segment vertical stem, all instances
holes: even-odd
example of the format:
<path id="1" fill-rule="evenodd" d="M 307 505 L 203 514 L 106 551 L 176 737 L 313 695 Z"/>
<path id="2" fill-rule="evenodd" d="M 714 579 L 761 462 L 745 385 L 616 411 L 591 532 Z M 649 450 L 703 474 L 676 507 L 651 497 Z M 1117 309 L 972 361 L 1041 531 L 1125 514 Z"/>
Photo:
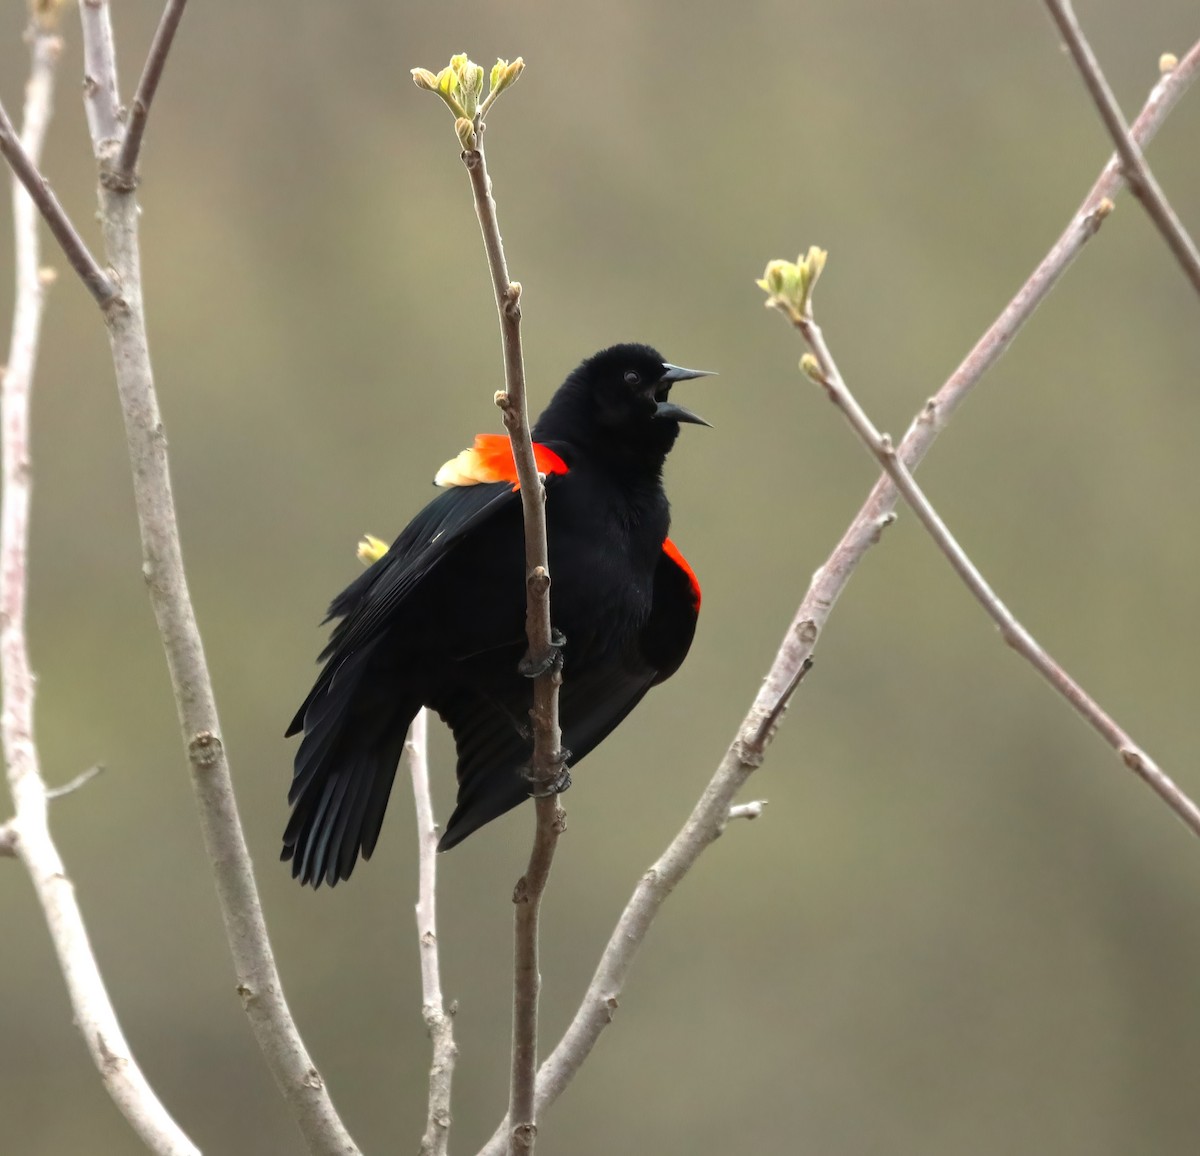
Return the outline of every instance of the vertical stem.
<path id="1" fill-rule="evenodd" d="M 504 351 L 506 391 L 497 398 L 509 433 L 521 489 L 525 530 L 528 657 L 532 665 L 546 667 L 534 682 L 532 779 L 537 796 L 535 835 L 527 870 L 515 886 L 513 1037 L 509 1111 L 511 1152 L 533 1153 L 536 1136 L 535 1093 L 537 1063 L 537 1028 L 540 979 L 538 956 L 540 906 L 565 818 L 552 791 L 563 772 L 559 710 L 561 663 L 553 644 L 544 487 L 536 467 L 531 440 L 520 337 L 520 284 L 510 282 L 482 144 L 484 125 L 476 118 L 476 147 L 463 151 L 462 158 L 469 173 L 495 294 Z"/>
<path id="2" fill-rule="evenodd" d="M 451 1089 L 457 1050 L 454 1040 L 452 1015 L 445 1008 L 441 985 L 436 915 L 436 872 L 438 836 L 430 793 L 427 737 L 428 711 L 423 707 L 414 719 L 406 745 L 406 752 L 412 781 L 418 833 L 419 879 L 416 913 L 422 981 L 422 1013 L 433 1044 L 426 1126 L 419 1151 L 421 1156 L 446 1156 L 449 1141 Z"/>
<path id="3" fill-rule="evenodd" d="M 118 280 L 120 295 L 105 312 L 132 473 L 143 556 L 143 572 L 169 670 L 201 824 L 237 978 L 237 990 L 266 1061 L 294 1115 L 309 1150 L 327 1156 L 346 1156 L 359 1152 L 334 1107 L 326 1087 L 304 1045 L 287 1004 L 267 932 L 220 729 L 212 683 L 186 579 L 167 450 L 148 347 L 143 301 L 139 245 L 139 210 L 129 182 L 112 178 L 123 132 L 116 106 L 118 87 L 108 0 L 80 0 L 86 69 L 85 96 L 95 155 L 100 168 L 99 215 L 108 258 Z"/>
<path id="4" fill-rule="evenodd" d="M 14 850 L 27 869 L 43 910 L 72 1005 L 73 1016 L 109 1094 L 146 1147 L 165 1156 L 198 1156 L 198 1151 L 155 1094 L 128 1046 L 95 958 L 73 886 L 48 829 L 47 791 L 40 769 L 33 728 L 34 682 L 29 663 L 25 633 L 31 486 L 29 405 L 46 290 L 50 280 L 39 267 L 38 209 L 14 176 L 14 236 L 17 277 L 12 337 L 0 400 L 0 426 L 3 432 L 3 489 L 0 507 L 0 685 L 3 691 L 2 733 L 5 760 L 16 813 L 7 827 Z M 24 155 L 36 166 L 50 117 L 55 66 L 61 50 L 60 39 L 35 22 L 32 39 L 32 71 L 26 94 L 23 140 Z"/>

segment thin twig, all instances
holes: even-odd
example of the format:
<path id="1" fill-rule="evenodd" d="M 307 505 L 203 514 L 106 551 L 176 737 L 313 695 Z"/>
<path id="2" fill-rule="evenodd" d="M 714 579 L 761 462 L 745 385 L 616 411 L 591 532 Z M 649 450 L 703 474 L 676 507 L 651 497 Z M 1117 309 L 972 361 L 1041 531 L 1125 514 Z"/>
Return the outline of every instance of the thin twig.
<path id="1" fill-rule="evenodd" d="M 438 832 L 434 817 L 430 792 L 427 738 L 428 712 L 423 707 L 415 717 L 406 744 L 406 753 L 412 782 L 417 824 L 419 867 L 418 899 L 416 913 L 422 983 L 422 1014 L 432 1041 L 432 1060 L 430 1072 L 427 1121 L 420 1148 L 420 1156 L 446 1156 L 449 1141 L 451 1089 L 457 1050 L 454 1040 L 452 1014 L 445 1006 L 441 986 L 436 914 L 436 872 Z"/>
<path id="2" fill-rule="evenodd" d="M 731 821 L 739 819 L 754 820 L 761 817 L 767 804 L 768 800 L 757 800 L 746 803 L 731 806 L 727 813 L 727 819 Z"/>
<path id="3" fill-rule="evenodd" d="M 113 303 L 118 291 L 113 281 L 98 264 L 29 154 L 22 146 L 4 106 L 0 102 L 0 151 L 40 212 L 69 262 L 102 309 L 106 309 Z"/>
<path id="4" fill-rule="evenodd" d="M 141 1140 L 154 1152 L 198 1156 L 198 1151 L 154 1093 L 129 1048 L 101 976 L 71 881 L 48 828 L 47 801 L 50 796 L 41 774 L 33 724 L 34 682 L 29 664 L 25 632 L 29 514 L 31 493 L 29 401 L 38 348 L 45 295 L 50 280 L 39 267 L 38 210 L 21 181 L 13 180 L 16 276 L 16 296 L 11 344 L 2 389 L 3 492 L 0 513 L 0 680 L 3 690 L 3 748 L 16 814 L 0 831 L 0 842 L 26 866 L 43 911 L 72 1005 L 73 1015 L 106 1089 Z M 62 42 L 37 21 L 32 27 L 32 70 L 26 92 L 22 155 L 35 169 L 51 114 L 54 76 Z"/>
<path id="5" fill-rule="evenodd" d="M 802 662 L 778 696 L 771 710 L 764 716 L 754 737 L 755 748 L 763 748 L 780 723 L 792 696 L 813 666 L 813 659 L 809 655 Z"/>
<path id="6" fill-rule="evenodd" d="M 186 4 L 187 0 L 167 0 L 150 48 L 129 112 L 128 123 L 114 167 L 113 174 L 115 178 L 130 184 L 137 180 L 136 169 L 151 105 L 169 52 Z"/>
<path id="7" fill-rule="evenodd" d="M 513 1031 L 509 1118 L 515 1122 L 510 1129 L 509 1151 L 515 1156 L 519 1153 L 533 1154 L 537 1135 L 536 1084 L 538 1056 L 538 1014 L 541 982 L 539 956 L 540 906 L 546 887 L 558 838 L 565 825 L 565 815 L 553 794 L 535 798 L 536 820 L 534 840 L 526 870 L 513 889 L 513 902 L 515 906 L 514 956 Z"/>
<path id="8" fill-rule="evenodd" d="M 84 60 L 83 86 L 85 110 L 94 151 L 111 161 L 111 151 L 119 142 L 123 132 L 122 113 L 115 63 L 115 48 L 108 0 L 79 0 Z"/>
<path id="9" fill-rule="evenodd" d="M 111 104 L 118 89 L 108 0 L 80 0 L 86 72 L 85 96 L 94 149 L 102 176 L 99 192 L 101 225 L 109 259 L 123 287 L 121 299 L 106 315 L 133 476 L 135 500 L 143 549 L 143 570 L 168 665 L 206 844 L 237 977 L 236 988 L 267 1062 L 312 1152 L 342 1156 L 359 1151 L 336 1112 L 322 1079 L 305 1048 L 286 1003 L 262 913 L 252 865 L 239 817 L 210 677 L 184 571 L 164 433 L 149 356 L 143 305 L 136 198 L 120 181 L 104 181 L 119 148 L 119 127 Z"/>
<path id="10" fill-rule="evenodd" d="M 563 1037 L 537 1073 L 536 1110 L 541 1115 L 569 1085 L 611 1020 L 641 943 L 667 896 L 722 830 L 733 799 L 762 760 L 775 732 L 767 721 L 780 718 L 798 674 L 811 655 L 830 614 L 860 562 L 894 518 L 897 492 L 886 474 L 882 476 L 824 565 L 815 573 L 755 699 L 725 755 L 685 825 L 658 861 L 642 876 L 615 927 L 580 1006 Z M 1058 241 L 935 396 L 921 409 L 896 453 L 912 469 L 921 461 L 965 397 L 1007 348 L 1105 219 L 1124 183 L 1118 157 L 1110 161 Z M 1196 43 L 1174 70 L 1156 84 L 1132 130 L 1135 141 L 1147 144 L 1200 72 L 1200 42 Z M 509 1128 L 507 1116 L 481 1150 L 479 1156 L 502 1156 L 507 1147 Z"/>
<path id="11" fill-rule="evenodd" d="M 1116 99 L 1074 13 L 1070 0 L 1045 0 L 1047 8 L 1066 44 L 1120 157 L 1130 188 L 1166 241 L 1196 291 L 1200 293 L 1200 252 L 1175 213 L 1145 160 L 1137 143 L 1133 138 Z"/>
<path id="12" fill-rule="evenodd" d="M 534 680 L 532 784 L 537 795 L 535 836 L 527 869 L 513 890 L 515 909 L 513 1035 L 510 1092 L 511 1152 L 533 1153 L 536 1136 L 535 1089 L 537 1065 L 537 1027 L 540 978 L 538 955 L 540 905 L 565 817 L 553 789 L 564 771 L 558 706 L 562 663 L 555 651 L 550 613 L 550 577 L 546 531 L 545 490 L 537 470 L 531 440 L 520 339 L 520 285 L 510 281 L 482 145 L 484 126 L 477 116 L 475 124 L 475 148 L 463 150 L 462 159 L 469 172 L 497 304 L 504 351 L 506 391 L 497 397 L 511 441 L 522 496 L 526 554 L 528 660 L 533 668 L 548 667 Z"/>
<path id="13" fill-rule="evenodd" d="M 1018 620 L 990 586 L 946 526 L 898 455 L 890 439 L 876 428 L 844 382 L 820 328 L 809 311 L 793 321 L 814 354 L 820 370 L 817 379 L 870 452 L 877 459 L 951 565 L 987 614 L 995 621 L 1008 645 L 1033 665 L 1043 677 L 1117 753 L 1128 768 L 1149 785 L 1194 834 L 1200 836 L 1200 809 L 1157 765 L 1117 722 L 1059 665 Z"/>
<path id="14" fill-rule="evenodd" d="M 47 789 L 46 794 L 47 800 L 52 801 L 65 797 L 79 790 L 101 774 L 105 769 L 102 764 L 95 764 L 59 787 Z"/>

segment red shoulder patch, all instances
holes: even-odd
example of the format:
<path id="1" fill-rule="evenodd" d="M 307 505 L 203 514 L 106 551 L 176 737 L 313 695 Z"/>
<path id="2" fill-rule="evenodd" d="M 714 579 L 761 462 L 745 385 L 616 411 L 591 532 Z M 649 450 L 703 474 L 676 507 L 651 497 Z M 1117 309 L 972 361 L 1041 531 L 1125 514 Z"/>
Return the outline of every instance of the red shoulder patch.
<path id="1" fill-rule="evenodd" d="M 688 581 L 692 597 L 694 610 L 698 611 L 701 604 L 701 589 L 695 572 L 669 537 L 663 541 L 663 553 L 675 563 L 684 573 Z"/>
<path id="2" fill-rule="evenodd" d="M 442 487 L 463 486 L 502 481 L 512 482 L 514 491 L 520 489 L 510 438 L 506 435 L 482 434 L 476 436 L 472 447 L 463 451 L 442 466 L 434 477 L 435 484 Z M 538 471 L 544 475 L 565 474 L 569 470 L 562 458 L 543 444 L 533 443 L 534 455 Z"/>

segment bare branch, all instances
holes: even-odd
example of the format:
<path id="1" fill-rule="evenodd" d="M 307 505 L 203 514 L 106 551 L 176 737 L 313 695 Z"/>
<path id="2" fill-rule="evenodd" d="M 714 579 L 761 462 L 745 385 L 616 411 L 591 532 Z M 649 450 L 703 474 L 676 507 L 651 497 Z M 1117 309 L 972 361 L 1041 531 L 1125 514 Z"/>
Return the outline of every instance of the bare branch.
<path id="1" fill-rule="evenodd" d="M 550 611 L 550 577 L 546 531 L 545 492 L 532 448 L 520 334 L 521 284 L 510 281 L 482 141 L 485 126 L 478 122 L 475 128 L 476 147 L 461 154 L 470 175 L 475 206 L 482 233 L 498 309 L 504 355 L 506 390 L 495 398 L 510 436 L 521 493 L 525 530 L 528 660 L 531 668 L 547 667 L 535 680 L 533 781 L 536 788 L 549 788 L 562 772 L 561 736 L 558 725 L 558 694 L 553 668 L 556 653 Z"/>
<path id="2" fill-rule="evenodd" d="M 142 295 L 137 204 L 131 190 L 120 182 L 100 180 L 100 221 L 109 259 L 123 288 L 120 300 L 106 314 L 132 470 L 143 553 L 143 571 L 167 659 L 201 822 L 237 976 L 236 986 L 260 1046 L 311 1152 L 344 1155 L 358 1151 L 336 1112 L 323 1081 L 304 1046 L 283 995 L 239 818 L 210 678 L 184 572 L 164 434 L 148 350 Z M 87 74 L 85 93 L 93 144 L 102 174 L 110 170 L 119 146 L 120 127 L 112 105 L 118 90 L 108 0 L 80 0 Z"/>
<path id="3" fill-rule="evenodd" d="M 541 670 L 534 682 L 532 782 L 536 796 L 536 829 L 528 867 L 514 889 L 515 937 L 512 1073 L 510 1089 L 511 1151 L 533 1153 L 536 1138 L 535 1085 L 537 1065 L 537 1022 L 540 987 L 538 952 L 540 905 L 565 817 L 554 793 L 565 772 L 558 708 L 562 661 L 555 648 L 550 612 L 550 577 L 546 531 L 544 486 L 537 470 L 531 441 L 520 338 L 520 285 L 510 281 L 482 146 L 484 126 L 478 114 L 462 157 L 469 173 L 493 282 L 504 350 L 506 391 L 497 397 L 510 438 L 522 494 L 527 576 L 527 661 L 531 670 Z"/>
<path id="4" fill-rule="evenodd" d="M 998 317 L 937 392 L 917 414 L 896 451 L 898 458 L 914 472 L 960 405 L 1003 353 L 1105 220 L 1125 183 L 1119 158 L 1114 155 L 1057 241 Z M 886 473 L 875 484 L 865 502 L 826 562 L 816 571 L 766 679 L 760 699 L 774 706 L 786 702 L 795 673 L 814 651 L 822 629 L 859 563 L 892 519 L 899 494 Z M 1200 73 L 1200 45 L 1198 41 L 1172 71 L 1158 80 L 1132 128 L 1132 136 L 1141 146 L 1148 143 Z"/>
<path id="5" fill-rule="evenodd" d="M 0 102 L 0 151 L 40 212 L 71 265 L 102 309 L 107 309 L 117 296 L 117 287 L 94 258 L 45 179 L 38 170 L 36 163 L 22 145 L 4 108 Z"/>
<path id="6" fill-rule="evenodd" d="M 1000 599 L 962 549 L 897 454 L 889 438 L 878 431 L 845 384 L 820 329 L 808 309 L 793 322 L 812 350 L 817 364 L 814 376 L 885 471 L 974 597 L 998 626 L 1006 642 L 1027 660 L 1113 748 L 1128 767 L 1153 789 L 1193 833 L 1200 836 L 1200 808 L 1158 767 L 1150 757 L 1041 646 Z"/>
<path id="7" fill-rule="evenodd" d="M 668 895 L 723 828 L 733 799 L 763 758 L 775 732 L 769 720 L 778 721 L 837 601 L 863 557 L 893 519 L 898 493 L 886 474 L 882 476 L 828 559 L 814 576 L 757 695 L 738 732 L 685 825 L 661 857 L 641 878 L 615 927 L 572 1024 L 537 1073 L 536 1108 L 540 1115 L 555 1101 L 577 1073 L 614 1014 L 626 980 L 645 935 Z M 1118 158 L 1111 160 L 1058 241 L 952 375 L 914 420 L 896 454 L 911 469 L 918 465 L 966 396 L 1001 355 L 1105 219 L 1124 183 Z M 1150 140 L 1200 71 L 1200 45 L 1196 43 L 1178 66 L 1156 84 L 1131 132 L 1141 145 Z M 480 1152 L 480 1156 L 502 1156 L 508 1144 L 509 1124 L 507 1116 Z"/>
<path id="8" fill-rule="evenodd" d="M 419 875 L 419 895 L 416 911 L 422 982 L 422 1012 L 432 1043 L 427 1122 L 420 1148 L 420 1156 L 446 1156 L 449 1141 L 451 1089 L 457 1050 L 454 1040 L 452 1013 L 446 1009 L 441 988 L 436 916 L 436 871 L 438 832 L 434 817 L 430 792 L 427 739 L 428 711 L 423 707 L 415 718 L 405 747 L 412 781 L 418 833 Z"/>
<path id="9" fill-rule="evenodd" d="M 20 183 L 14 181 L 14 220 L 17 279 L 12 339 L 2 387 L 3 492 L 0 513 L 0 681 L 3 687 L 2 738 L 7 769 L 16 815 L 0 829 L 0 851 L 20 858 L 28 871 L 44 913 L 72 1005 L 74 1019 L 110 1096 L 143 1142 L 154 1152 L 198 1156 L 198 1149 L 174 1121 L 149 1084 L 129 1049 L 100 973 L 71 882 L 50 833 L 47 812 L 48 793 L 41 774 L 33 727 L 34 683 L 29 666 L 25 632 L 30 481 L 29 399 L 37 355 L 45 295 L 50 280 L 40 268 L 37 208 Z M 37 21 L 32 29 L 32 69 L 25 100 L 23 143 L 19 154 L 34 173 L 51 114 L 54 74 L 62 43 Z"/>
<path id="10" fill-rule="evenodd" d="M 758 750 L 763 750 L 780 723 L 792 696 L 813 665 L 813 659 L 808 655 L 801 663 L 780 693 L 771 709 L 762 719 L 753 740 L 753 747 Z"/>
<path id="11" fill-rule="evenodd" d="M 546 887 L 558 838 L 565 826 L 565 815 L 554 794 L 536 797 L 536 825 L 533 845 L 525 874 L 518 880 L 513 893 L 515 909 L 513 1027 L 512 1064 L 509 1117 L 514 1122 L 510 1130 L 509 1149 L 510 1153 L 533 1153 L 537 1134 L 536 1092 L 538 1029 L 538 1010 L 541 982 L 539 958 L 539 933 L 540 903 Z"/>
<path id="12" fill-rule="evenodd" d="M 168 0 L 152 41 L 130 110 L 128 123 L 114 167 L 113 175 L 117 179 L 131 184 L 137 180 L 136 171 L 149 111 L 187 0 Z"/>
<path id="13" fill-rule="evenodd" d="M 66 783 L 58 787 L 47 789 L 46 796 L 48 801 L 60 799 L 79 790 L 101 774 L 105 769 L 103 765 L 96 764 L 82 772 Z"/>
<path id="14" fill-rule="evenodd" d="M 1132 192 L 1142 204 L 1170 248 L 1196 291 L 1200 293 L 1200 253 L 1166 198 L 1133 138 L 1115 97 L 1074 13 L 1070 0 L 1046 0 L 1046 5 L 1065 42 L 1116 148 Z"/>
<path id="15" fill-rule="evenodd" d="M 118 88 L 112 25 L 107 0 L 79 0 L 84 57 L 84 100 L 90 135 L 98 158 L 102 152 L 107 157 L 123 135 L 122 112 Z"/>

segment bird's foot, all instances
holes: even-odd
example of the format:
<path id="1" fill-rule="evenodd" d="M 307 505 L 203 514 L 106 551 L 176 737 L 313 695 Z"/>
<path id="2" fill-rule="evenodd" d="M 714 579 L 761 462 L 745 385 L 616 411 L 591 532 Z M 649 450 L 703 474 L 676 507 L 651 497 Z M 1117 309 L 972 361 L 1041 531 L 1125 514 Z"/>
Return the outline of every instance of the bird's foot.
<path id="1" fill-rule="evenodd" d="M 549 783 L 539 784 L 533 781 L 531 768 L 525 768 L 525 777 L 531 781 L 530 797 L 535 798 L 551 797 L 565 792 L 572 784 L 572 778 L 567 763 L 571 756 L 571 752 L 565 749 L 559 752 L 563 763 L 558 773 Z"/>
<path id="2" fill-rule="evenodd" d="M 551 633 L 551 645 L 549 651 L 539 660 L 535 661 L 528 651 L 521 660 L 518 666 L 519 673 L 528 678 L 537 678 L 562 662 L 562 649 L 566 644 L 566 637 L 556 629 L 552 628 Z"/>

